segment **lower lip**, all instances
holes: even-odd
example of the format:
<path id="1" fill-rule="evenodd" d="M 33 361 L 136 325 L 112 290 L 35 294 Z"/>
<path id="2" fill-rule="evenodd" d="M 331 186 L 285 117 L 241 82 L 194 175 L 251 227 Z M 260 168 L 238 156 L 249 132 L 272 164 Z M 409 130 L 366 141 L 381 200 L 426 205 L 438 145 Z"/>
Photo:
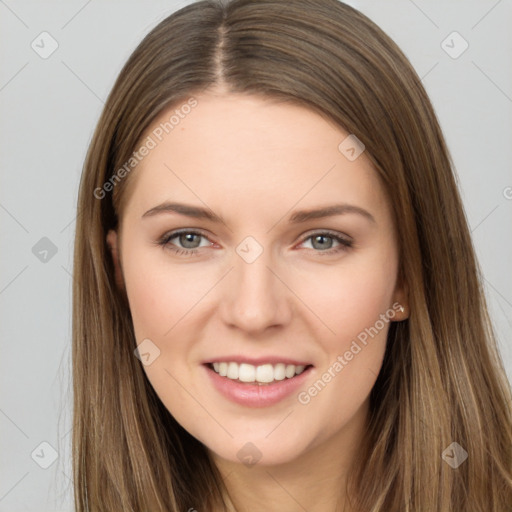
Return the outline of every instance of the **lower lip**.
<path id="1" fill-rule="evenodd" d="M 241 383 L 233 380 L 226 377 L 222 377 L 207 365 L 203 365 L 215 388 L 225 397 L 232 401 L 241 405 L 255 408 L 270 406 L 279 402 L 293 393 L 305 382 L 313 369 L 313 365 L 309 367 L 300 374 L 290 379 L 286 378 L 281 381 L 275 381 L 269 384 L 260 385 L 252 383 Z"/>

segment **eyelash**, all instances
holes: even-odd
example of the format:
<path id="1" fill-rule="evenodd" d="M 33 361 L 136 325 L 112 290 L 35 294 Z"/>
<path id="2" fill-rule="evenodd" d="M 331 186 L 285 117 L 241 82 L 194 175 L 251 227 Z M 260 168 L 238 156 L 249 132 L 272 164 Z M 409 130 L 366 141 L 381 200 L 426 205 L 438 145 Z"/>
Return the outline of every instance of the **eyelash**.
<path id="1" fill-rule="evenodd" d="M 199 231 L 184 229 L 164 234 L 160 239 L 156 241 L 157 245 L 167 248 L 178 255 L 191 256 L 197 255 L 200 249 L 189 249 L 175 248 L 170 245 L 170 240 L 177 237 L 182 234 L 191 234 L 200 236 L 204 238 L 208 239 L 204 234 Z M 342 237 L 337 233 L 329 231 L 318 231 L 302 239 L 301 244 L 308 240 L 317 236 L 324 236 L 335 240 L 341 244 L 337 248 L 320 251 L 313 249 L 312 250 L 320 255 L 331 255 L 345 251 L 352 248 L 353 243 L 352 241 Z"/>

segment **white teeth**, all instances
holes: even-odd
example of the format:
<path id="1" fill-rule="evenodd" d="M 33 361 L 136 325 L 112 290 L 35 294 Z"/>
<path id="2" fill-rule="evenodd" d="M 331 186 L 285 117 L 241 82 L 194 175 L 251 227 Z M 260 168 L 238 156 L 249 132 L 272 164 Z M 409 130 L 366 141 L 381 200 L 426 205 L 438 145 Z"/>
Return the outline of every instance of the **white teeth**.
<path id="1" fill-rule="evenodd" d="M 238 369 L 238 364 L 234 362 L 229 362 L 228 365 L 227 374 L 226 376 L 231 379 L 238 379 L 239 372 Z"/>
<path id="2" fill-rule="evenodd" d="M 274 380 L 280 381 L 285 379 L 285 365 L 281 363 L 274 365 Z"/>
<path id="3" fill-rule="evenodd" d="M 264 364 L 256 368 L 256 379 L 258 382 L 267 383 L 274 381 L 274 370 L 272 364 Z"/>
<path id="4" fill-rule="evenodd" d="M 238 368 L 238 379 L 244 382 L 255 382 L 257 374 L 257 369 L 252 365 L 241 363 Z M 237 363 L 232 363 L 235 364 Z"/>
<path id="5" fill-rule="evenodd" d="M 214 362 L 213 368 L 219 375 L 234 380 L 239 380 L 242 382 L 247 382 L 270 383 L 274 381 L 280 381 L 286 378 L 291 378 L 302 373 L 305 369 L 305 365 L 287 365 L 280 363 L 275 365 L 269 364 L 265 364 L 257 366 L 245 363 L 239 364 L 235 362 Z"/>
<path id="6" fill-rule="evenodd" d="M 295 366 L 293 365 L 287 365 L 285 369 L 285 376 L 288 378 L 292 378 L 295 374 Z"/>

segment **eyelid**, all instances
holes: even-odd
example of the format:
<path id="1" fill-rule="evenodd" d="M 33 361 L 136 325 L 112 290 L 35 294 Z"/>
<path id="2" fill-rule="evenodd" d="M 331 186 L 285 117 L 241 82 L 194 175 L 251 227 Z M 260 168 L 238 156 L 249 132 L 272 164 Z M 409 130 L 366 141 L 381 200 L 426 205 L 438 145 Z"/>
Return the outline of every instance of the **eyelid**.
<path id="1" fill-rule="evenodd" d="M 301 243 L 302 242 L 313 236 L 318 235 L 327 235 L 334 238 L 339 238 L 347 242 L 352 243 L 353 241 L 352 237 L 340 232 L 328 229 L 316 229 L 307 232 L 301 239 Z"/>
<path id="2" fill-rule="evenodd" d="M 187 234 L 195 234 L 200 236 L 206 239 L 212 244 L 214 243 L 206 233 L 205 231 L 199 228 L 180 228 L 182 229 L 171 230 L 165 233 L 157 239 L 156 243 L 163 243 L 177 237 L 182 234 L 186 233 Z"/>

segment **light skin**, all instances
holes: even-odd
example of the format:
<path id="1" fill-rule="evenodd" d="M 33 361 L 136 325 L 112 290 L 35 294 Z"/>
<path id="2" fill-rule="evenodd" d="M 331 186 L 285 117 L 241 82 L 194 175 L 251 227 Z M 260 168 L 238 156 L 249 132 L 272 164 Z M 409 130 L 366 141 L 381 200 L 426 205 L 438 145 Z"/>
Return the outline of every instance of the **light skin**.
<path id="1" fill-rule="evenodd" d="M 350 347 L 352 342 L 398 302 L 405 311 L 394 311 L 393 322 L 408 318 L 407 289 L 397 281 L 399 264 L 396 232 L 389 203 L 376 173 L 365 153 L 350 162 L 337 147 L 349 135 L 327 119 L 307 108 L 252 96 L 214 90 L 195 96 L 199 104 L 143 159 L 130 177 L 130 191 L 118 231 L 109 231 L 107 238 L 115 262 L 118 285 L 128 296 L 137 344 L 148 338 L 160 349 L 160 356 L 144 369 L 160 399 L 179 423 L 206 446 L 222 474 L 236 510 L 306 510 L 310 512 L 349 510 L 344 493 L 347 471 L 360 452 L 368 417 L 370 393 L 382 365 L 390 321 L 350 360 L 308 404 L 300 403 L 296 393 L 271 406 L 257 409 L 230 402 L 211 385 L 202 362 L 228 353 L 256 357 L 269 354 L 307 361 L 315 365 L 301 391 L 307 391 Z M 351 212 L 292 224 L 289 219 L 297 210 L 310 210 L 341 203 L 358 206 L 373 217 Z M 223 219 L 225 223 L 168 212 L 142 216 L 165 200 L 209 209 Z M 264 251 L 250 264 L 235 249 L 250 235 Z M 236 454 L 249 441 L 262 453 L 256 465 L 245 466 Z M 205 236 L 173 236 L 164 248 L 155 242 L 178 228 L 199 231 Z M 175 105 L 157 119 L 144 136 L 168 118 Z M 330 237 L 333 233 L 352 242 L 351 248 Z M 173 253 L 172 248 L 198 251 L 191 256 Z"/>

